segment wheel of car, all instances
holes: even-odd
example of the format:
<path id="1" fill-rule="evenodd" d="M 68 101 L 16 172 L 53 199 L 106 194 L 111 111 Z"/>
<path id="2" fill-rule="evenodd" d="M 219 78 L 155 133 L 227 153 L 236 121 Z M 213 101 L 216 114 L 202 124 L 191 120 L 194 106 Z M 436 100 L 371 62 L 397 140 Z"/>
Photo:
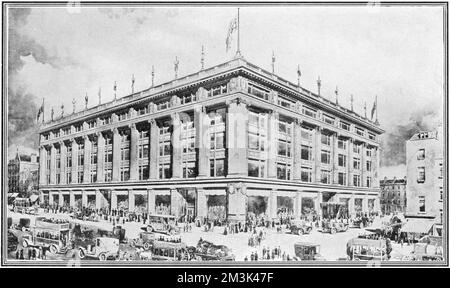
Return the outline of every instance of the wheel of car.
<path id="1" fill-rule="evenodd" d="M 28 247 L 28 241 L 27 240 L 23 240 L 22 245 L 24 248 Z"/>
<path id="2" fill-rule="evenodd" d="M 198 261 L 202 261 L 202 257 L 200 256 L 196 256 L 196 260 Z"/>
<path id="3" fill-rule="evenodd" d="M 299 235 L 303 235 L 304 233 L 304 231 L 301 227 L 299 230 L 298 228 L 297 234 Z"/>
<path id="4" fill-rule="evenodd" d="M 101 253 L 99 256 L 99 260 L 102 261 L 106 261 L 107 259 L 106 254 L 105 253 Z"/>
<path id="5" fill-rule="evenodd" d="M 53 254 L 57 254 L 58 250 L 58 249 L 55 245 L 51 245 L 50 248 L 50 252 Z"/>
<path id="6" fill-rule="evenodd" d="M 332 234 L 336 234 L 337 231 L 336 228 L 332 228 L 330 232 Z"/>
<path id="7" fill-rule="evenodd" d="M 147 227 L 147 232 L 153 232 L 153 228 L 150 226 Z"/>
<path id="8" fill-rule="evenodd" d="M 149 242 L 145 242 L 143 245 L 143 246 L 145 250 L 149 250 L 151 246 Z"/>
<path id="9" fill-rule="evenodd" d="M 81 259 L 85 258 L 86 254 L 85 256 L 85 251 L 83 249 L 79 249 L 78 254 L 79 254 L 79 258 Z"/>

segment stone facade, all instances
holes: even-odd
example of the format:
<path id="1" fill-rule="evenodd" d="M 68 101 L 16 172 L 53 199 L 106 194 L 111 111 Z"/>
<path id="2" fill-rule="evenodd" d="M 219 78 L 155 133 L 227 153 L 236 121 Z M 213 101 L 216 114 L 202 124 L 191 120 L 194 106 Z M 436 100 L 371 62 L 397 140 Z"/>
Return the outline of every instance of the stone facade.
<path id="1" fill-rule="evenodd" d="M 299 217 L 305 206 L 321 214 L 323 202 L 348 203 L 349 213 L 379 211 L 379 135 L 384 132 L 377 124 L 349 110 L 263 70 L 240 57 L 231 61 L 167 83 L 44 124 L 40 130 L 40 191 L 50 204 L 58 193 L 70 195 L 84 206 L 115 208 L 128 199 L 128 210 L 138 210 L 136 195 L 144 195 L 147 203 L 140 207 L 150 213 L 169 213 L 180 216 L 190 212 L 190 207 L 195 207 L 194 216 L 208 216 L 211 211 L 224 211 L 229 219 L 242 220 L 251 206 L 273 218 L 283 206 Z M 68 174 L 71 170 L 71 181 L 54 174 Z M 55 166 L 64 168 L 54 169 L 55 162 L 65 158 Z M 62 204 L 75 205 L 75 200 Z M 65 154 L 59 151 L 72 151 Z"/>

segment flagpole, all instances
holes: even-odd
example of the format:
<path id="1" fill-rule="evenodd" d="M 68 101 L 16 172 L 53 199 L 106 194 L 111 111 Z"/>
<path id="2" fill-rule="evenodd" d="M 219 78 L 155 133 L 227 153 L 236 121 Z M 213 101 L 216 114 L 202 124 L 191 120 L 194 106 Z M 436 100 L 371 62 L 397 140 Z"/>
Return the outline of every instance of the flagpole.
<path id="1" fill-rule="evenodd" d="M 376 100 L 375 98 L 376 107 L 375 105 L 376 109 L 376 118 L 375 123 L 378 124 L 378 107 L 377 94 L 376 96 Z"/>
<path id="2" fill-rule="evenodd" d="M 240 8 L 238 8 L 238 13 L 237 24 L 238 28 L 237 26 L 238 33 L 237 42 L 237 56 L 240 56 Z"/>
<path id="3" fill-rule="evenodd" d="M 44 114 L 45 110 L 45 106 L 44 103 L 45 99 L 43 96 L 42 111 L 43 111 L 42 114 L 42 122 L 43 124 L 45 120 L 44 119 L 45 112 Z"/>

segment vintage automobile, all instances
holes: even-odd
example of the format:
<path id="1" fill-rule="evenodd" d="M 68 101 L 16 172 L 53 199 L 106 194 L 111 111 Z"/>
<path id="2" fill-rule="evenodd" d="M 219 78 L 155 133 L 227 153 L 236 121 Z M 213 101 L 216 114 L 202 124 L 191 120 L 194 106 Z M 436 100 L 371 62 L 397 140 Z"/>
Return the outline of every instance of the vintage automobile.
<path id="1" fill-rule="evenodd" d="M 185 261 L 189 260 L 189 254 L 186 248 L 187 248 L 186 244 L 182 242 L 176 243 L 155 240 L 151 246 L 151 259 L 157 261 Z"/>
<path id="2" fill-rule="evenodd" d="M 50 252 L 54 254 L 59 253 L 66 253 L 70 238 L 70 224 L 64 220 L 56 221 L 42 217 L 37 217 L 35 221 L 35 227 L 33 227 L 29 233 L 22 236 L 22 246 L 25 247 L 29 246 L 40 247 L 44 247 L 48 248 Z"/>
<path id="3" fill-rule="evenodd" d="M 30 227 L 31 219 L 29 218 L 20 218 L 18 224 L 13 224 L 10 226 L 14 229 L 19 230 L 26 232 L 24 231 L 30 231 L 31 228 Z"/>
<path id="4" fill-rule="evenodd" d="M 12 252 L 17 250 L 18 244 L 18 238 L 16 234 L 9 230 L 8 231 L 8 235 L 7 242 L 8 252 Z"/>
<path id="5" fill-rule="evenodd" d="M 311 223 L 304 220 L 292 220 L 290 224 L 289 228 L 292 234 L 302 235 L 304 234 L 308 234 L 311 232 L 312 228 L 312 227 Z"/>
<path id="6" fill-rule="evenodd" d="M 298 242 L 294 244 L 295 258 L 296 256 L 297 260 L 304 261 L 321 261 L 325 260 L 320 254 L 320 245 L 306 242 Z"/>
<path id="7" fill-rule="evenodd" d="M 196 247 L 190 246 L 188 249 L 189 253 L 193 259 L 200 261 L 234 261 L 235 257 L 232 253 L 231 249 L 224 245 L 216 245 L 211 242 L 204 240 L 200 239 L 198 242 Z"/>
<path id="8" fill-rule="evenodd" d="M 423 237 L 418 241 L 419 242 L 414 244 L 414 249 L 411 255 L 411 260 L 422 261 L 443 261 L 443 256 L 442 237 L 438 236 L 431 236 L 427 235 Z"/>
<path id="9" fill-rule="evenodd" d="M 367 227 L 370 223 L 370 219 L 366 217 L 362 216 L 358 217 L 352 221 L 352 227 L 359 228 L 363 229 L 363 228 Z"/>
<path id="10" fill-rule="evenodd" d="M 139 234 L 139 238 L 133 239 L 133 241 L 131 243 L 132 246 L 140 248 L 142 247 L 143 249 L 147 251 L 151 249 L 152 245 L 155 240 L 155 234 L 151 232 L 140 232 Z"/>
<path id="11" fill-rule="evenodd" d="M 157 214 L 155 215 L 149 215 L 149 222 L 145 229 L 148 232 L 153 232 L 167 234 L 176 235 L 174 234 L 179 234 L 180 230 L 175 224 L 176 217 L 171 215 L 167 215 Z"/>
<path id="12" fill-rule="evenodd" d="M 90 241 L 82 241 L 85 243 L 77 243 L 78 249 L 78 255 L 81 260 L 87 257 L 92 258 L 99 259 L 97 260 L 104 261 L 110 259 L 114 260 L 118 257 L 119 253 L 119 239 L 115 238 L 107 237 L 98 237 Z"/>
<path id="13" fill-rule="evenodd" d="M 350 260 L 374 260 L 385 261 L 389 260 L 390 256 L 390 252 L 392 251 L 392 247 L 389 239 L 376 239 L 356 238 L 352 238 L 347 243 L 347 254 Z"/>
<path id="14" fill-rule="evenodd" d="M 16 198 L 14 201 L 14 212 L 18 213 L 27 214 L 36 214 L 37 211 L 35 207 L 34 207 L 29 199 L 30 198 Z"/>
<path id="15" fill-rule="evenodd" d="M 338 232 L 344 232 L 348 230 L 349 225 L 345 223 L 332 221 L 322 221 L 321 226 L 321 231 L 324 233 L 328 233 L 335 234 Z"/>

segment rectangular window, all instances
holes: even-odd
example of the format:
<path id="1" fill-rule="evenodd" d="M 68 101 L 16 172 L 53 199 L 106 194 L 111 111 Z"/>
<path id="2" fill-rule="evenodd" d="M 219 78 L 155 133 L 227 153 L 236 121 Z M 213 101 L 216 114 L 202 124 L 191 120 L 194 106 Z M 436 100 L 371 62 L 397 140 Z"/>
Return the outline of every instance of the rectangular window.
<path id="1" fill-rule="evenodd" d="M 277 163 L 277 179 L 286 180 L 290 180 L 291 176 L 291 165 L 290 165 L 283 163 Z"/>
<path id="2" fill-rule="evenodd" d="M 360 175 L 353 175 L 353 186 L 358 187 L 362 186 L 361 185 L 361 179 Z"/>
<path id="3" fill-rule="evenodd" d="M 425 149 L 419 149 L 418 152 L 417 156 L 417 160 L 424 160 L 425 158 Z"/>
<path id="4" fill-rule="evenodd" d="M 346 150 L 347 148 L 347 142 L 346 140 L 338 139 L 337 143 L 338 145 L 338 149 Z"/>
<path id="5" fill-rule="evenodd" d="M 256 96 L 265 100 L 268 100 L 269 96 L 269 91 L 267 90 L 257 86 L 251 83 L 249 83 L 248 86 L 248 93 Z"/>
<path id="6" fill-rule="evenodd" d="M 224 159 L 214 159 L 210 160 L 210 173 L 211 177 L 214 177 L 225 176 L 225 171 L 224 166 L 225 162 Z"/>
<path id="7" fill-rule="evenodd" d="M 372 161 L 366 161 L 366 170 L 370 172 L 371 170 L 372 172 Z"/>
<path id="8" fill-rule="evenodd" d="M 307 116 L 312 118 L 316 118 L 317 116 L 317 110 L 311 108 L 304 105 L 302 108 L 302 114 L 306 115 Z"/>
<path id="9" fill-rule="evenodd" d="M 371 177 L 367 177 L 366 182 L 366 187 L 370 187 L 368 188 L 372 187 L 372 178 Z"/>
<path id="10" fill-rule="evenodd" d="M 149 170 L 148 165 L 140 165 L 139 168 L 139 180 L 147 180 L 149 177 Z"/>
<path id="11" fill-rule="evenodd" d="M 326 164 L 330 164 L 331 162 L 331 160 L 330 151 L 322 150 L 321 153 L 321 163 Z"/>
<path id="12" fill-rule="evenodd" d="M 105 169 L 104 173 L 105 181 L 105 182 L 109 182 L 112 181 L 112 169 Z"/>
<path id="13" fill-rule="evenodd" d="M 295 103 L 294 102 L 289 100 L 286 98 L 278 96 L 278 105 L 279 105 L 286 108 L 290 109 L 294 109 L 295 105 Z"/>
<path id="14" fill-rule="evenodd" d="M 426 211 L 426 207 L 425 196 L 419 196 L 419 212 L 421 213 L 425 213 Z"/>
<path id="15" fill-rule="evenodd" d="M 326 134 L 321 134 L 321 143 L 325 145 L 330 146 L 331 144 L 331 136 Z"/>
<path id="16" fill-rule="evenodd" d="M 196 163 L 194 162 L 183 162 L 183 178 L 195 178 L 197 174 L 196 171 Z"/>
<path id="17" fill-rule="evenodd" d="M 323 121 L 326 123 L 334 126 L 335 120 L 335 118 L 325 114 L 323 114 Z"/>
<path id="18" fill-rule="evenodd" d="M 312 130 L 310 129 L 302 128 L 301 131 L 301 138 L 305 140 L 311 141 L 312 139 Z"/>
<path id="19" fill-rule="evenodd" d="M 342 121 L 340 121 L 339 125 L 341 129 L 345 130 L 350 131 L 350 124 Z"/>
<path id="20" fill-rule="evenodd" d="M 424 183 L 425 181 L 425 167 L 418 167 L 417 169 L 418 173 L 417 182 L 420 183 Z"/>
<path id="21" fill-rule="evenodd" d="M 128 181 L 130 177 L 129 170 L 129 168 L 127 167 L 121 167 L 120 171 L 120 175 L 121 181 Z"/>
<path id="22" fill-rule="evenodd" d="M 360 170 L 361 168 L 361 162 L 359 158 L 354 158 L 353 164 L 353 168 L 356 170 Z"/>
<path id="23" fill-rule="evenodd" d="M 361 152 L 361 145 L 359 144 L 354 144 L 353 147 L 353 152 L 357 154 L 360 154 Z"/>
<path id="24" fill-rule="evenodd" d="M 147 159 L 149 156 L 149 144 L 143 144 L 139 146 L 139 158 L 142 159 Z"/>
<path id="25" fill-rule="evenodd" d="M 301 181 L 304 182 L 312 182 L 312 168 L 308 167 L 301 167 Z"/>
<path id="26" fill-rule="evenodd" d="M 330 184 L 331 182 L 331 175 L 330 171 L 326 170 L 321 170 L 321 183 L 326 184 Z"/>
<path id="27" fill-rule="evenodd" d="M 368 157 L 372 157 L 372 149 L 371 148 L 367 148 L 366 151 L 366 156 Z"/>
<path id="28" fill-rule="evenodd" d="M 78 171 L 78 183 L 83 183 L 84 177 L 84 172 L 82 171 Z"/>
<path id="29" fill-rule="evenodd" d="M 95 170 L 91 170 L 90 177 L 90 182 L 93 183 L 97 181 L 97 171 Z"/>
<path id="30" fill-rule="evenodd" d="M 291 144 L 284 141 L 278 141 L 278 155 L 280 156 L 291 157 Z"/>
<path id="31" fill-rule="evenodd" d="M 171 177 L 171 173 L 170 164 L 166 163 L 164 164 L 159 164 L 159 179 L 170 179 Z"/>
<path id="32" fill-rule="evenodd" d="M 346 173 L 340 172 L 338 174 L 338 184 L 341 185 L 346 185 L 347 177 Z"/>
<path id="33" fill-rule="evenodd" d="M 263 178 L 264 177 L 265 161 L 261 160 L 255 160 L 249 159 L 248 162 L 248 176 L 253 177 L 259 177 Z"/>
<path id="34" fill-rule="evenodd" d="M 340 154 L 338 156 L 338 166 L 342 167 L 346 167 L 346 155 Z"/>
<path id="35" fill-rule="evenodd" d="M 311 161 L 312 159 L 312 148 L 311 146 L 301 145 L 301 159 L 304 160 Z"/>
<path id="36" fill-rule="evenodd" d="M 364 136 L 364 130 L 362 128 L 356 127 L 355 126 L 356 133 L 357 135 Z"/>
<path id="37" fill-rule="evenodd" d="M 369 132 L 368 135 L 369 135 L 369 139 L 372 140 L 376 140 L 376 138 L 375 134 Z"/>
<path id="38" fill-rule="evenodd" d="M 72 183 L 72 173 L 71 171 L 67 171 L 66 174 L 66 183 L 68 184 Z"/>

